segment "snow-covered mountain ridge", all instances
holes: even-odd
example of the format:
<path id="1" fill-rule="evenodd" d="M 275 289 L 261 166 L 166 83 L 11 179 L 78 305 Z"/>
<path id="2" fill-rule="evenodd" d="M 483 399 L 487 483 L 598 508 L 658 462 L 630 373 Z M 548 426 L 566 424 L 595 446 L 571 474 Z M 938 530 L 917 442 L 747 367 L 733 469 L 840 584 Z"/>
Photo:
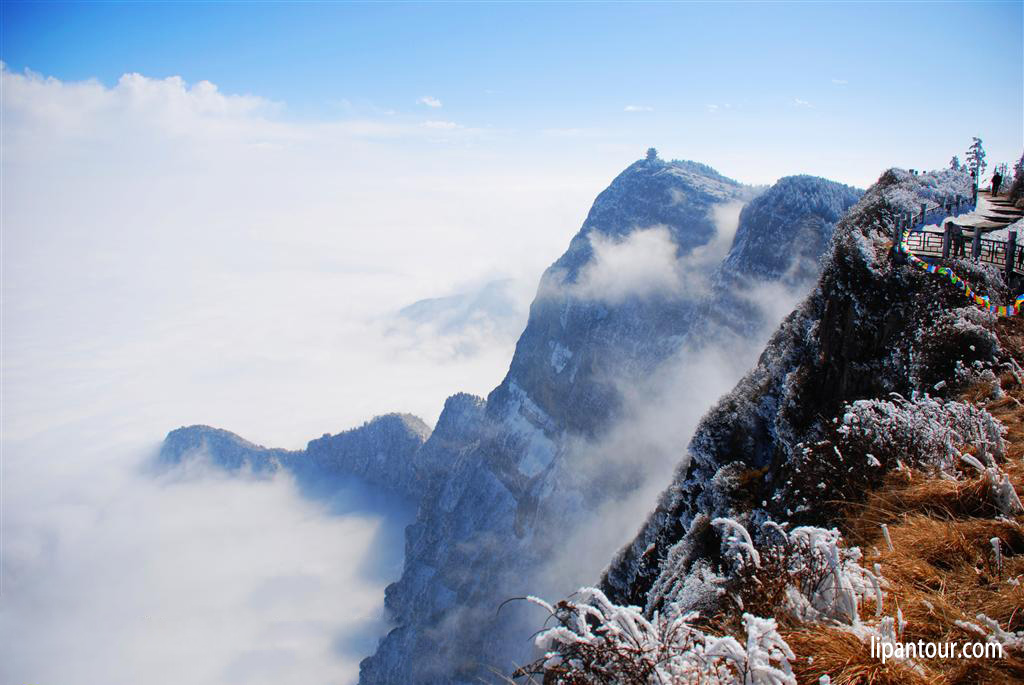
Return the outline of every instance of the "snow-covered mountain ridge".
<path id="1" fill-rule="evenodd" d="M 274 471 L 280 468 L 290 469 L 299 475 L 315 478 L 320 474 L 359 477 L 369 484 L 386 491 L 413 499 L 417 498 L 420 489 L 416 483 L 414 457 L 430 433 L 429 427 L 418 418 L 408 414 L 390 414 L 377 417 L 359 427 L 333 435 L 326 434 L 309 442 L 305 450 L 288 450 L 264 447 L 250 442 L 228 431 L 207 426 L 190 426 L 173 430 L 166 437 L 161 447 L 159 458 L 164 465 L 175 465 L 195 453 L 208 455 L 215 464 L 230 470 L 248 468 L 257 473 Z"/>

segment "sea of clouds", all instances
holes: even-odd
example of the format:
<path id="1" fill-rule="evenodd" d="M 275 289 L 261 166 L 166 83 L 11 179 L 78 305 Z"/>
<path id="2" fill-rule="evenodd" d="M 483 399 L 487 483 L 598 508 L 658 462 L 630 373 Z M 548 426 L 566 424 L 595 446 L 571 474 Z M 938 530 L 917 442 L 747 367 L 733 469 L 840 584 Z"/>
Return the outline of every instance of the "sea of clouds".
<path id="1" fill-rule="evenodd" d="M 504 374 L 534 286 L 541 271 L 565 246 L 606 175 L 583 176 L 548 166 L 540 171 L 498 163 L 478 146 L 481 133 L 462 128 L 435 129 L 414 121 L 352 115 L 337 121 L 293 121 L 284 105 L 252 96 L 226 96 L 211 84 L 126 74 L 118 83 L 69 82 L 3 69 L 3 297 L 2 540 L 0 546 L 0 682 L 86 683 L 355 682 L 358 660 L 371 652 L 386 626 L 381 620 L 384 586 L 400 574 L 403 526 L 413 512 L 349 486 L 327 501 L 304 498 L 288 475 L 229 477 L 199 460 L 171 473 L 153 469 L 153 456 L 165 432 L 182 425 L 205 422 L 267 445 L 300 448 L 312 437 L 349 428 L 381 412 L 410 411 L 432 422 L 453 391 L 487 392 Z M 468 295 L 496 281 L 509 284 L 491 311 L 486 297 L 466 316 L 409 325 L 400 312 L 414 301 Z"/>

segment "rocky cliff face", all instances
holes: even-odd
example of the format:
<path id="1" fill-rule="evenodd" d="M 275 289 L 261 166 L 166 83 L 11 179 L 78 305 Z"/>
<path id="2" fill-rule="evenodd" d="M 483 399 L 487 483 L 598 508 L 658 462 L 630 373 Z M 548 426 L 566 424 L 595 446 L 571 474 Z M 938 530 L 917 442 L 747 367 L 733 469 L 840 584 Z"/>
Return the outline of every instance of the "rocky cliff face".
<path id="1" fill-rule="evenodd" d="M 693 327 L 691 344 L 695 346 L 714 344 L 725 335 L 748 337 L 768 325 L 776 325 L 768 320 L 789 311 L 811 290 L 819 274 L 821 257 L 825 254 L 837 222 L 863 196 L 863 191 L 818 177 L 802 175 L 783 178 L 743 208 L 731 250 L 712 276 L 712 292 L 700 309 L 700 324 Z"/>
<path id="2" fill-rule="evenodd" d="M 917 176 L 893 169 L 882 176 L 853 210 L 839 222 L 816 288 L 774 334 L 755 369 L 702 420 L 675 478 L 635 540 L 620 553 L 607 570 L 602 584 L 613 601 L 640 606 L 652 611 L 671 600 L 681 612 L 693 607 L 713 611 L 718 598 L 716 585 L 705 581 L 721 567 L 720 540 L 708 524 L 713 517 L 728 516 L 755 524 L 766 519 L 798 525 L 830 523 L 835 515 L 827 503 L 832 488 L 856 489 L 839 457 L 817 455 L 817 446 L 837 444 L 836 433 L 847 403 L 864 398 L 889 398 L 892 392 L 908 398 L 918 395 L 953 396 L 959 388 L 998 367 L 1000 354 L 992 331 L 996 318 L 968 304 L 963 295 L 931 274 L 908 268 L 894 268 L 890 251 L 892 220 L 896 212 L 911 209 L 944 193 L 969 193 L 969 178 L 954 172 Z M 1006 298 L 1005 284 L 996 269 L 961 261 L 954 266 L 978 289 Z"/>
<path id="3" fill-rule="evenodd" d="M 616 407 L 616 393 L 612 383 L 613 372 L 643 371 L 678 349 L 679 339 L 686 334 L 702 294 L 686 291 L 684 279 L 666 267 L 661 250 L 670 250 L 672 259 L 684 258 L 712 244 L 720 228 L 714 209 L 749 199 L 753 191 L 703 165 L 691 162 L 665 162 L 657 158 L 639 161 L 627 168 L 598 196 L 583 225 L 566 252 L 543 275 L 526 328 L 519 341 L 507 377 L 489 398 L 488 415 L 497 418 L 519 410 L 525 397 L 560 429 L 590 434 L 606 422 Z M 662 274 L 611 274 L 616 268 L 628 269 L 630 258 Z M 706 263 L 695 268 L 709 270 Z"/>

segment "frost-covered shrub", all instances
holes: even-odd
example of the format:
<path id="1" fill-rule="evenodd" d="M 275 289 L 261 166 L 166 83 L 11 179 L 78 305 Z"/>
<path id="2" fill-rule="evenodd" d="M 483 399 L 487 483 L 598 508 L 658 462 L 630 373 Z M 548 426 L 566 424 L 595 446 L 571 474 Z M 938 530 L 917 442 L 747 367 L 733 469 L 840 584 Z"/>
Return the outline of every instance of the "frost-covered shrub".
<path id="1" fill-rule="evenodd" d="M 972 445 L 982 454 L 990 454 L 998 459 L 1005 455 L 1006 444 L 1003 438 L 1006 428 L 985 409 L 959 401 L 945 401 L 927 396 L 909 400 L 894 394 L 890 400 L 859 400 L 848 405 L 837 430 L 841 438 L 841 446 L 849 451 L 861 451 L 872 454 L 885 466 L 897 466 L 894 458 L 901 459 L 905 464 L 922 468 L 933 467 L 948 471 L 952 468 L 963 446 Z"/>
<path id="2" fill-rule="evenodd" d="M 946 169 L 915 175 L 901 169 L 890 169 L 886 174 L 889 185 L 884 189 L 885 198 L 897 212 L 919 212 L 921 203 L 936 204 L 954 197 L 970 197 L 972 193 L 970 175 L 962 170 Z"/>
<path id="3" fill-rule="evenodd" d="M 854 626 L 859 625 L 859 608 L 866 599 L 872 600 L 878 612 L 883 601 L 882 581 L 877 575 L 860 566 L 861 552 L 857 547 L 845 548 L 841 546 L 841 536 L 837 530 L 808 526 L 799 527 L 787 532 L 783 526 L 771 521 L 762 522 L 762 539 L 753 554 L 746 548 L 750 537 L 738 522 L 716 518 L 716 522 L 729 521 L 728 528 L 732 532 L 723 541 L 727 548 L 739 548 L 744 554 L 730 585 L 737 589 L 728 596 L 743 610 L 769 614 L 782 610 L 797 621 Z M 757 559 L 756 565 L 749 562 Z"/>
<path id="4" fill-rule="evenodd" d="M 639 683 L 772 684 L 795 683 L 789 665 L 794 656 L 777 631 L 774 619 L 762 617 L 787 615 L 795 621 L 861 629 L 860 610 L 866 600 L 874 603 L 874 615 L 880 616 L 884 594 L 881 576 L 860 567 L 860 548 L 843 548 L 838 530 L 804 526 L 789 531 L 773 521 L 763 522 L 758 536 L 737 520 L 718 517 L 709 523 L 721 532 L 724 566 L 708 576 L 705 559 L 690 568 L 690 576 L 701 574 L 701 584 L 709 584 L 728 596 L 736 611 L 717 612 L 717 616 L 743 616 L 731 623 L 734 634 L 746 637 L 712 636 L 696 624 L 699 614 L 678 598 L 666 598 L 659 610 L 646 615 L 637 607 L 613 605 L 600 590 L 581 588 L 572 599 L 553 606 L 537 598 L 527 598 L 546 609 L 555 624 L 539 633 L 535 641 L 544 656 L 515 674 L 519 676 L 543 674 L 545 683 L 573 684 L 594 683 Z"/>
<path id="5" fill-rule="evenodd" d="M 787 487 L 794 497 L 795 504 L 843 500 L 859 500 L 866 488 L 879 485 L 888 471 L 903 466 L 954 472 L 963 448 L 972 447 L 984 462 L 1003 458 L 1006 447 L 1003 425 L 983 408 L 957 401 L 945 401 L 927 396 L 908 400 L 894 393 L 890 400 L 859 400 L 846 405 L 842 418 L 835 419 L 829 439 L 809 445 L 800 444 L 791 464 Z"/>
<path id="6" fill-rule="evenodd" d="M 944 311 L 926 330 L 921 331 L 920 338 L 912 350 L 910 375 L 921 387 L 930 388 L 937 382 L 955 377 L 957 365 L 971 366 L 976 362 L 990 362 L 998 356 L 1000 348 L 994 329 L 996 316 L 973 306 Z"/>
<path id="7" fill-rule="evenodd" d="M 963 455 L 962 461 L 971 466 L 984 475 L 989 485 L 993 500 L 1001 513 L 1007 516 L 1011 516 L 1024 514 L 1024 506 L 1010 479 L 1009 475 L 1000 468 L 990 459 L 988 464 L 984 465 L 976 458 L 970 455 Z M 996 546 L 996 556 L 999 556 L 998 546 Z"/>
<path id="8" fill-rule="evenodd" d="M 636 607 L 614 605 L 599 589 L 582 587 L 571 601 L 562 601 L 556 607 L 534 597 L 527 598 L 546 609 L 557 624 L 539 633 L 535 643 L 545 653 L 541 659 L 515 673 L 514 678 L 542 674 L 544 683 L 571 685 L 597 683 L 631 685 L 672 683 L 683 685 L 796 685 L 790 665 L 795 655 L 779 634 L 774 619 L 745 614 L 742 618 L 744 638 L 707 634 L 692 623 L 699 617 L 695 612 L 655 614 L 649 619 Z"/>

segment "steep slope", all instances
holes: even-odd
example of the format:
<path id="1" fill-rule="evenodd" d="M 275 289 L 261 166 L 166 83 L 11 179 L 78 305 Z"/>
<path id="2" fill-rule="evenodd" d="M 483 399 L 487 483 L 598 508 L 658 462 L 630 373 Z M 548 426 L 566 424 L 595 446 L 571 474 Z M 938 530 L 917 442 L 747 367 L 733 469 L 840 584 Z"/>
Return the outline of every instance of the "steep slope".
<path id="1" fill-rule="evenodd" d="M 798 525 L 827 523 L 838 516 L 822 493 L 845 487 L 855 491 L 866 484 L 821 471 L 829 461 L 812 448 L 836 437 L 833 432 L 846 404 L 864 398 L 888 398 L 891 392 L 907 397 L 929 393 L 944 397 L 1003 361 L 991 329 L 994 318 L 965 303 L 960 294 L 926 272 L 893 268 L 889 251 L 893 216 L 950 191 L 969 193 L 967 176 L 948 172 L 918 177 L 891 169 L 839 224 L 817 288 L 785 322 L 773 337 L 755 369 L 704 418 L 671 485 L 636 538 L 610 565 L 602 584 L 614 601 L 654 609 L 678 597 L 695 567 L 721 562 L 718 538 L 707 522 L 716 516 L 741 516 L 746 520 L 774 519 Z M 996 269 L 961 261 L 956 265 L 978 290 L 1005 298 L 1005 285 Z M 711 594 L 698 593 L 691 582 L 690 602 L 715 604 L 714 587 L 705 587 Z"/>
<path id="2" fill-rule="evenodd" d="M 1024 677 L 1024 574 L 1024 431 L 1023 322 L 978 309 L 949 280 L 903 264 L 889 249 L 894 216 L 940 194 L 970 192 L 967 175 L 945 172 L 916 176 L 892 169 L 839 224 L 817 288 L 775 334 L 756 368 L 704 418 L 674 479 L 634 541 L 625 547 L 606 571 L 602 591 L 593 588 L 554 606 L 540 602 L 554 628 L 537 636 L 544 655 L 517 673 L 553 683 L 607 683 L 699 682 L 726 685 L 755 682 L 813 685 L 820 682 L 957 685 L 1018 682 Z M 992 268 L 956 259 L 950 266 L 994 305 L 1012 300 L 1023 284 Z"/>
<path id="3" fill-rule="evenodd" d="M 785 276 L 800 280 L 817 278 L 819 272 L 814 266 L 826 252 L 835 224 L 863 196 L 863 191 L 819 177 L 800 175 L 781 178 L 771 188 L 744 207 L 733 246 L 723 265 L 723 271 L 744 274 L 772 281 Z"/>
<path id="4" fill-rule="evenodd" d="M 469 682 L 496 666 L 503 668 L 528 648 L 511 616 L 494 617 L 498 603 L 517 592 L 549 542 L 536 534 L 539 514 L 550 499 L 565 498 L 558 475 L 573 458 L 567 451 L 567 435 L 594 435 L 614 415 L 620 399 L 617 384 L 654 366 L 674 351 L 685 335 L 698 301 L 679 287 L 676 262 L 713 241 L 717 233 L 715 208 L 747 198 L 749 190 L 702 165 L 653 158 L 633 163 L 601 193 L 565 254 L 544 273 L 507 376 L 482 407 L 466 398 L 447 404 L 438 426 L 460 425 L 471 429 L 457 436 L 438 430 L 425 445 L 420 463 L 432 474 L 445 472 L 425 495 L 416 524 L 408 529 L 404 577 L 388 589 L 387 606 L 398 627 L 384 639 L 376 655 L 362 663 L 361 683 Z M 621 255 L 648 260 L 660 273 L 640 274 L 624 283 L 611 273 Z"/>
<path id="5" fill-rule="evenodd" d="M 699 326 L 695 326 L 692 343 L 696 346 L 714 342 L 727 332 L 747 337 L 769 323 L 768 319 L 788 313 L 813 287 L 820 273 L 820 259 L 826 252 L 837 222 L 863 196 L 863 191 L 819 177 L 803 175 L 782 178 L 743 208 L 730 252 L 712 277 L 712 293 L 701 308 Z"/>
<path id="6" fill-rule="evenodd" d="M 615 372 L 643 372 L 678 348 L 678 338 L 687 332 L 701 294 L 685 290 L 686 281 L 675 261 L 713 246 L 722 219 L 715 214 L 716 209 L 748 200 L 752 191 L 703 165 L 692 162 L 667 162 L 654 158 L 635 162 L 598 195 L 583 225 L 566 252 L 543 274 L 526 328 L 518 343 L 507 377 L 488 399 L 488 414 L 499 418 L 521 406 L 520 392 L 560 428 L 582 433 L 594 432 L 615 411 L 617 399 L 612 377 Z M 727 242 L 720 253 L 695 267 L 710 271 L 724 255 Z M 629 260 L 636 260 L 645 271 L 634 272 Z"/>

